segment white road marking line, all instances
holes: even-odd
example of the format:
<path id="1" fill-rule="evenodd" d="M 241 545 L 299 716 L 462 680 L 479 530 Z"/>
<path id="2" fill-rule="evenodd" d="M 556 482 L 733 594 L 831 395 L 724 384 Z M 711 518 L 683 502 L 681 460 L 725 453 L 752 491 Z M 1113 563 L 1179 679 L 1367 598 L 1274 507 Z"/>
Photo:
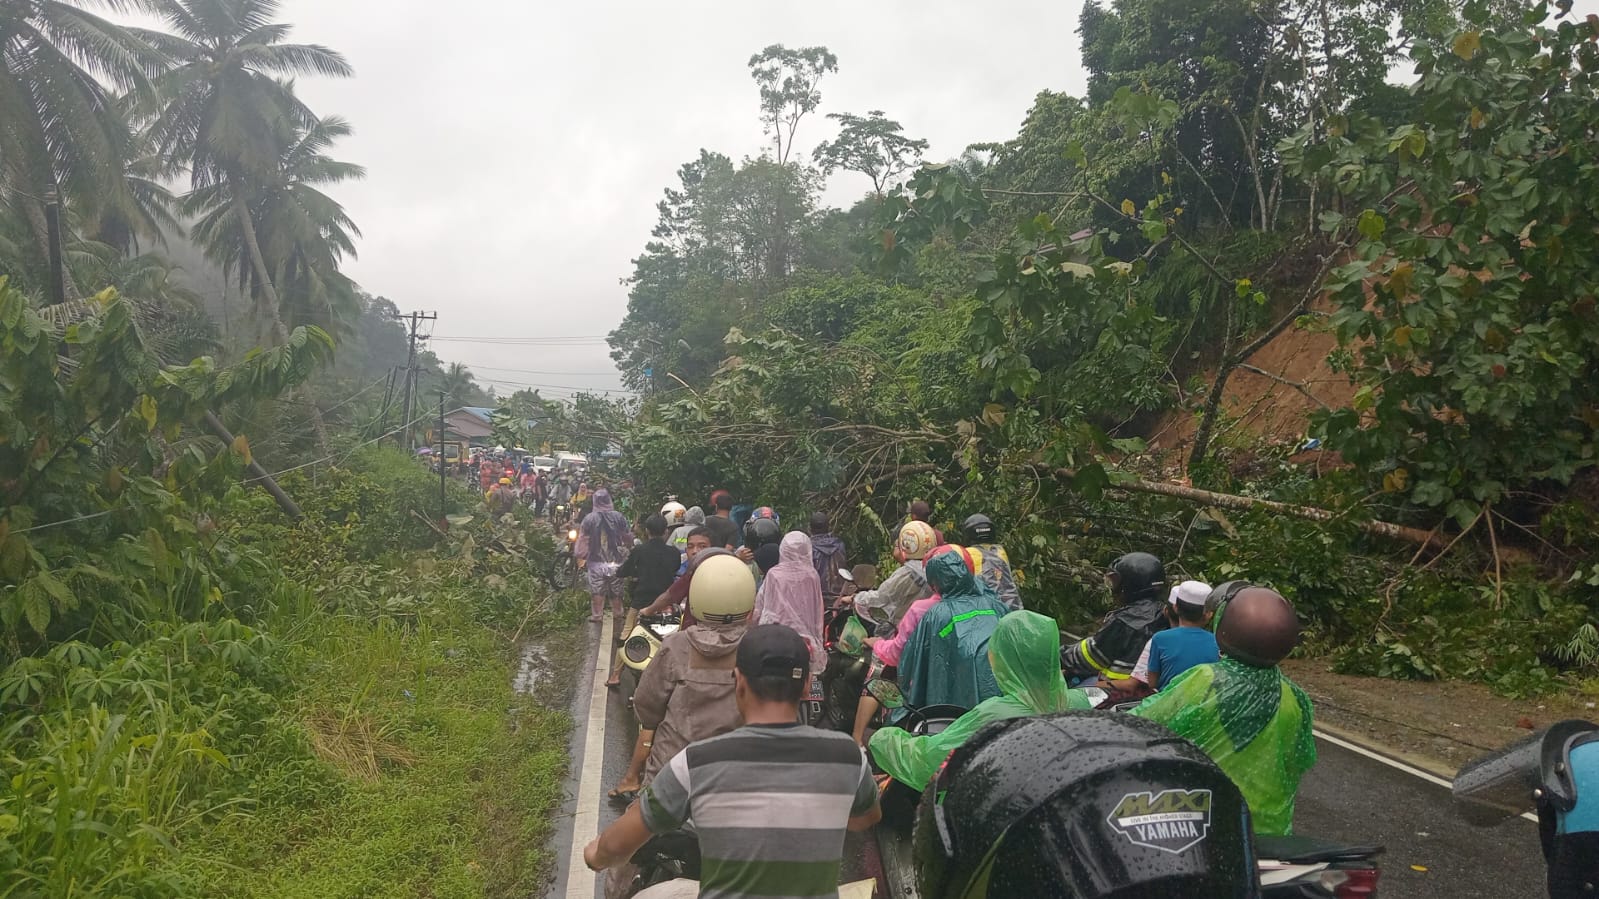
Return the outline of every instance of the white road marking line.
<path id="1" fill-rule="evenodd" d="M 583 759 L 583 768 L 579 781 L 571 847 L 567 867 L 566 899 L 594 899 L 597 887 L 597 875 L 587 867 L 582 853 L 589 841 L 598 834 L 604 761 L 603 757 L 608 693 L 605 683 L 610 665 L 613 619 L 607 609 L 603 616 L 592 681 Z"/>
<path id="2" fill-rule="evenodd" d="M 1451 781 L 1348 741 L 1331 735 L 1318 729 L 1312 729 L 1316 737 L 1334 745 L 1447 789 L 1452 789 Z M 1529 812 L 1519 816 L 1535 823 L 1539 820 L 1537 815 Z"/>
<path id="3" fill-rule="evenodd" d="M 1452 790 L 1452 783 L 1448 780 L 1397 760 L 1319 730 L 1313 728 L 1313 732 L 1316 737 L 1340 747 L 1435 784 Z M 1534 823 L 1539 823 L 1538 816 L 1532 812 L 1523 813 L 1519 816 Z M 1063 630 L 1063 635 L 1073 641 L 1082 639 Z"/>

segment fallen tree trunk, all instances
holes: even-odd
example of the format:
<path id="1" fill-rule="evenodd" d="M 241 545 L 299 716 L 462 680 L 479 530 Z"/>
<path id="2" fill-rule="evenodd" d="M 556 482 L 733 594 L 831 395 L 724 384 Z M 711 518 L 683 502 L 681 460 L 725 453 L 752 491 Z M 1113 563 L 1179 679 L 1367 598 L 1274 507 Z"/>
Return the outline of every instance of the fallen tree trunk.
<path id="1" fill-rule="evenodd" d="M 1222 508 L 1242 510 L 1264 510 L 1312 521 L 1329 521 L 1342 517 L 1342 513 L 1316 508 L 1205 490 L 1174 484 L 1136 479 L 1114 485 L 1114 489 L 1164 496 Z M 1372 520 L 1356 523 L 1359 528 L 1369 534 L 1425 547 L 1444 549 L 1447 543 L 1437 532 L 1381 521 Z M 1057 477 L 1074 478 L 1077 474 L 1069 469 L 1056 469 L 1054 473 Z"/>

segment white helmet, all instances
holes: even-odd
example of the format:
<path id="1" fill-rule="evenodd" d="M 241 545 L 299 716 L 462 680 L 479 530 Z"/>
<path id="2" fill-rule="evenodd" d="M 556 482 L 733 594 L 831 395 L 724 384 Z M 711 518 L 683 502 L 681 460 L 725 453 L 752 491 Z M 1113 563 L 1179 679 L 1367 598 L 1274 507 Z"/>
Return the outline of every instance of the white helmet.
<path id="1" fill-rule="evenodd" d="M 698 558 L 692 572 L 688 599 L 689 609 L 696 620 L 714 624 L 730 623 L 746 619 L 753 610 L 756 588 L 754 577 L 748 565 L 729 552 L 706 551 Z"/>
<path id="2" fill-rule="evenodd" d="M 661 507 L 660 513 L 665 519 L 668 527 L 676 527 L 681 526 L 685 523 L 686 509 L 681 503 L 674 501 L 669 501 Z"/>

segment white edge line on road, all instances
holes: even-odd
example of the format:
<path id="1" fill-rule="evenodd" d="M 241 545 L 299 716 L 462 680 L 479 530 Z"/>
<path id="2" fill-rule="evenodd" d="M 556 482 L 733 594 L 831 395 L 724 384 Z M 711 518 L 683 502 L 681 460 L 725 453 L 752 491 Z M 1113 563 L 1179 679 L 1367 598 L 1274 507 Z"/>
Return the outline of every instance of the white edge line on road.
<path id="1" fill-rule="evenodd" d="M 604 736 L 607 712 L 607 690 L 605 683 L 611 661 L 611 650 L 613 618 L 607 608 L 603 615 L 592 678 L 591 692 L 584 746 L 583 767 L 579 780 L 570 852 L 567 867 L 566 899 L 594 899 L 597 887 L 597 875 L 587 867 L 582 853 L 589 841 L 598 834 L 603 771 Z"/>
<path id="2" fill-rule="evenodd" d="M 1452 790 L 1452 783 L 1448 780 L 1346 740 L 1336 737 L 1321 730 L 1312 728 L 1316 737 L 1347 750 L 1379 762 L 1390 767 L 1435 784 Z M 1537 824 L 1540 820 L 1536 814 L 1528 812 L 1519 816 Z M 1081 639 L 1075 635 L 1062 631 L 1063 635 L 1075 641 Z"/>
<path id="3" fill-rule="evenodd" d="M 1371 750 L 1359 745 L 1315 729 L 1314 733 L 1316 737 L 1337 746 L 1439 786 L 1452 789 L 1451 781 Z M 1536 814 L 1528 812 L 1519 816 L 1535 823 L 1539 820 Z"/>

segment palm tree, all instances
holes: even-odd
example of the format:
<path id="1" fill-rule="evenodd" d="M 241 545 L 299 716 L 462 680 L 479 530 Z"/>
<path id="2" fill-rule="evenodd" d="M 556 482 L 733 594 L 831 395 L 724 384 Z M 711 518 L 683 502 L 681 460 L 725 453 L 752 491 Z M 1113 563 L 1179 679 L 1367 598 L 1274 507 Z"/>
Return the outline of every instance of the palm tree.
<path id="1" fill-rule="evenodd" d="M 197 192 L 214 189 L 233 207 L 232 216 L 253 276 L 260 316 L 277 344 L 287 338 L 280 299 L 252 212 L 266 186 L 279 174 L 283 148 L 296 142 L 296 126 L 315 120 L 292 91 L 292 82 L 278 79 L 311 73 L 345 78 L 353 71 L 342 55 L 319 45 L 285 43 L 290 26 L 274 22 L 280 6 L 278 0 L 143 0 L 143 5 L 159 15 L 173 33 L 138 30 L 142 39 L 178 63 L 159 80 L 159 107 L 152 110 L 150 134 L 159 153 L 188 168 L 192 187 Z"/>
<path id="2" fill-rule="evenodd" d="M 338 270 L 343 257 L 356 255 L 354 240 L 361 232 L 339 204 L 321 190 L 326 186 L 364 177 L 363 167 L 334 160 L 324 152 L 351 130 L 343 118 L 331 117 L 309 122 L 282 151 L 276 172 L 258 179 L 249 219 L 264 257 L 269 260 L 271 280 L 284 304 L 279 313 L 288 328 L 312 323 L 333 331 L 359 312 L 354 284 Z M 240 290 L 258 296 L 265 287 L 252 263 L 244 225 L 238 217 L 239 208 L 224 185 L 216 184 L 193 191 L 183 202 L 183 211 L 195 220 L 193 236 L 211 259 L 237 275 Z"/>
<path id="3" fill-rule="evenodd" d="M 460 363 L 451 363 L 442 374 L 440 389 L 444 395 L 446 407 L 457 408 L 479 398 L 482 392 L 480 387 L 476 384 L 471 372 L 466 366 Z"/>
<path id="4" fill-rule="evenodd" d="M 120 9 L 124 0 L 7 0 L 0 4 L 0 200 L 17 210 L 41 256 L 49 251 L 44 197 L 56 190 L 66 205 L 76 204 L 91 212 L 107 198 L 123 197 L 130 191 L 124 180 L 126 161 L 134 156 L 137 143 L 112 88 L 147 93 L 150 77 L 164 68 L 164 60 L 137 34 L 79 8 L 84 2 Z M 77 293 L 69 280 L 68 295 Z"/>

